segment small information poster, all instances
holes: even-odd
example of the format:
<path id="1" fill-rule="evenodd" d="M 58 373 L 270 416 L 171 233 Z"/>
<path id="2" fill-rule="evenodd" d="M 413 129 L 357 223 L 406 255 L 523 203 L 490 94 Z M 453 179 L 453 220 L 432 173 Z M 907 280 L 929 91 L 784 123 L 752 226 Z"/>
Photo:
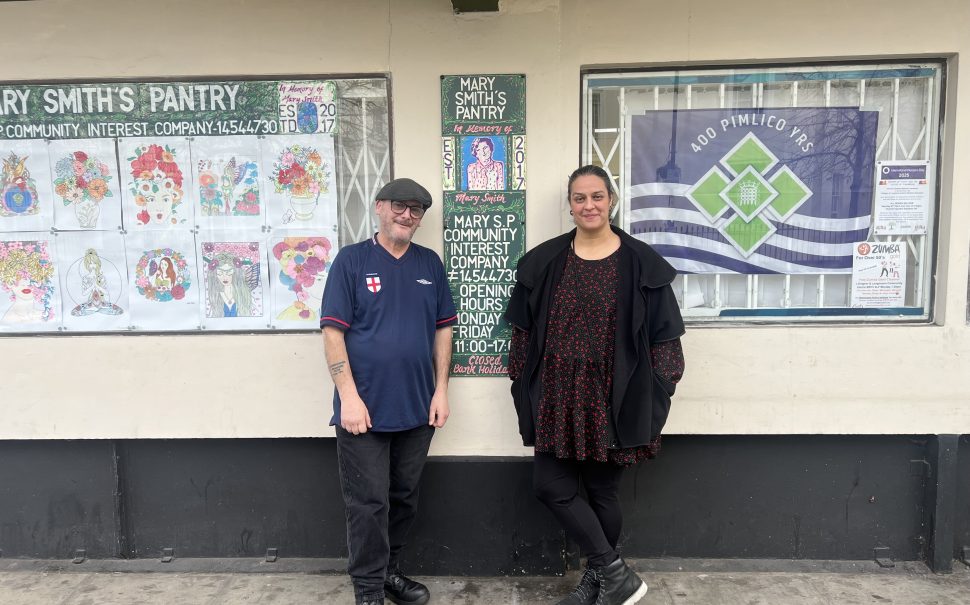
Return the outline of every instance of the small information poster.
<path id="1" fill-rule="evenodd" d="M 502 376 L 508 372 L 508 347 L 512 329 L 502 318 L 515 281 L 515 264 L 524 251 L 526 169 L 525 102 L 525 76 L 520 74 L 505 75 L 469 75 L 441 76 L 442 138 L 442 184 L 444 204 L 444 263 L 458 311 L 458 324 L 455 328 L 451 374 L 469 376 Z"/>
<path id="2" fill-rule="evenodd" d="M 905 242 L 860 242 L 855 244 L 852 274 L 851 307 L 880 308 L 901 307 L 905 305 L 906 266 L 905 259 Z"/>
<path id="3" fill-rule="evenodd" d="M 875 208 L 874 231 L 875 235 L 903 235 L 926 234 L 929 217 L 930 192 L 929 177 L 929 161 L 899 160 L 876 162 L 877 176 L 875 190 Z"/>

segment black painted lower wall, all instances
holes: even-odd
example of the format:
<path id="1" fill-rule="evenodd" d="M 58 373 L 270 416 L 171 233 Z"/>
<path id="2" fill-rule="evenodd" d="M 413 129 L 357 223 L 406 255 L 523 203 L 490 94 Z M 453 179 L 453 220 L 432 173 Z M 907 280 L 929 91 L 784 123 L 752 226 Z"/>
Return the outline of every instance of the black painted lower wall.
<path id="1" fill-rule="evenodd" d="M 955 519 L 954 546 L 955 551 L 954 556 L 959 559 L 963 557 L 964 552 L 968 552 L 968 558 L 964 561 L 970 566 L 970 435 L 960 436 L 957 475 L 957 490 Z"/>
<path id="2" fill-rule="evenodd" d="M 798 559 L 872 559 L 874 547 L 889 547 L 895 560 L 930 560 L 931 543 L 951 545 L 955 557 L 970 543 L 970 443 L 967 436 L 950 439 L 961 447 L 949 475 L 938 471 L 937 436 L 669 436 L 660 457 L 626 472 L 620 493 L 626 515 L 621 548 L 627 557 L 771 558 Z M 281 557 L 346 557 L 345 526 L 336 468 L 335 442 L 331 439 L 240 439 L 234 440 L 4 441 L 0 442 L 0 549 L 4 557 L 66 559 L 82 547 L 89 558 L 159 558 L 163 548 L 173 548 L 177 557 L 262 557 L 268 548 L 277 548 Z M 532 496 L 530 458 L 429 458 L 422 484 L 422 504 L 406 559 L 408 569 L 420 574 L 481 575 L 558 574 L 577 562 L 575 549 L 566 542 L 551 516 Z M 956 483 L 941 489 L 938 479 L 954 475 Z M 936 494 L 955 493 L 940 507 Z M 947 523 L 939 510 L 953 511 Z"/>

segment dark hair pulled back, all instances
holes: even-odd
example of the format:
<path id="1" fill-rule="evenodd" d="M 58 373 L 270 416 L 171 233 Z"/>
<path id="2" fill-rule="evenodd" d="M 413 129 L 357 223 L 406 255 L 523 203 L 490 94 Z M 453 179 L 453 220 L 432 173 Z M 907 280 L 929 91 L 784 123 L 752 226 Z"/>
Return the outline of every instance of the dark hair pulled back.
<path id="1" fill-rule="evenodd" d="M 616 193 L 613 186 L 612 180 L 604 169 L 598 166 L 589 164 L 578 168 L 569 176 L 568 183 L 567 195 L 571 197 L 572 186 L 574 181 L 578 178 L 584 176 L 595 176 L 601 178 L 603 181 L 611 200 L 617 199 Z"/>

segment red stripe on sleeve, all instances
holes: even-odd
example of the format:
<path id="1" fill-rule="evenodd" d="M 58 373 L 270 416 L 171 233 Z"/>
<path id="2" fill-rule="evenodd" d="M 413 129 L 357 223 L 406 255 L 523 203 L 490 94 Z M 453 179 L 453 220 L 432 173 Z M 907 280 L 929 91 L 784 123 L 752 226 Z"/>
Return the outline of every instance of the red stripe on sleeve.
<path id="1" fill-rule="evenodd" d="M 332 321 L 342 325 L 349 329 L 350 324 L 335 317 L 330 316 L 326 316 L 321 318 L 321 325 L 325 321 Z"/>

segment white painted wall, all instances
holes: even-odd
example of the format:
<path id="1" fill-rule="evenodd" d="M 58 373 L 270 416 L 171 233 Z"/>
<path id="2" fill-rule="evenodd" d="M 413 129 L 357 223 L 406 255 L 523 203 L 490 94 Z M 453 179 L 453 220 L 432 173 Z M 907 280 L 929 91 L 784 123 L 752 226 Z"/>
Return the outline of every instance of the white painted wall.
<path id="1" fill-rule="evenodd" d="M 944 139 L 935 325 L 751 327 L 695 328 L 685 336 L 688 372 L 676 398 L 667 433 L 970 433 L 970 329 L 966 324 L 970 205 L 970 107 L 970 79 L 960 77 L 956 56 L 970 51 L 970 5 L 964 0 L 926 0 L 918 6 L 899 0 L 822 0 L 766 4 L 754 1 L 506 0 L 499 14 L 455 16 L 448 0 L 375 1 L 251 0 L 49 0 L 0 4 L 0 22 L 20 34 L 0 37 L 4 80 L 347 73 L 391 73 L 396 171 L 440 192 L 438 86 L 441 73 L 523 73 L 527 74 L 529 169 L 527 240 L 530 247 L 564 230 L 564 184 L 579 158 L 580 68 L 611 65 L 639 66 L 938 56 L 951 57 Z M 319 334 L 289 335 L 36 337 L 0 337 L 0 439 L 327 436 L 331 393 Z M 464 378 L 451 380 L 452 419 L 435 441 L 432 453 L 454 455 L 522 455 L 506 379 Z M 441 203 L 437 203 L 419 231 L 417 241 L 441 251 Z M 146 369 L 164 365 L 175 379 L 164 392 L 145 382 Z M 263 361 L 256 371 L 239 376 L 234 359 L 242 351 Z"/>

